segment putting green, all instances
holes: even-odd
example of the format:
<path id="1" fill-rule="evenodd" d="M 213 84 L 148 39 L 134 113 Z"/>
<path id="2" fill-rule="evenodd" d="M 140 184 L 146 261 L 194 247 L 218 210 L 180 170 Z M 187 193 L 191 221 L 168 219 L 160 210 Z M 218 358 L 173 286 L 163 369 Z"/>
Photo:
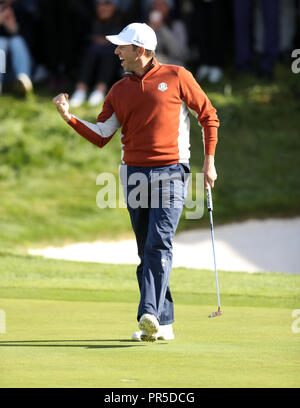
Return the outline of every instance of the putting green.
<path id="1" fill-rule="evenodd" d="M 0 387 L 7 387 L 175 387 L 300 387 L 299 334 L 293 333 L 291 329 L 292 319 L 290 310 L 282 308 L 248 307 L 226 307 L 224 316 L 208 320 L 207 315 L 212 312 L 212 306 L 205 306 L 180 304 L 176 306 L 175 341 L 162 341 L 154 343 L 135 343 L 130 341 L 131 333 L 136 329 L 135 316 L 137 306 L 131 303 L 60 301 L 29 299 L 3 299 L 0 306 L 6 313 L 6 334 L 0 335 Z"/>
<path id="2" fill-rule="evenodd" d="M 171 286 L 175 303 L 175 341 L 161 341 L 154 343 L 135 343 L 130 340 L 132 333 L 137 329 L 136 312 L 139 298 L 134 265 L 115 265 L 61 261 L 0 252 L 0 308 L 6 314 L 6 334 L 0 334 L 0 387 L 98 387 L 102 388 L 137 387 L 145 388 L 164 387 L 172 388 L 193 387 L 300 387 L 300 334 L 291 329 L 300 326 L 292 315 L 293 310 L 300 309 L 300 275 L 231 273 L 219 271 L 223 316 L 210 319 L 206 317 L 216 309 L 216 293 L 214 275 L 212 271 L 173 268 L 171 279 Z"/>

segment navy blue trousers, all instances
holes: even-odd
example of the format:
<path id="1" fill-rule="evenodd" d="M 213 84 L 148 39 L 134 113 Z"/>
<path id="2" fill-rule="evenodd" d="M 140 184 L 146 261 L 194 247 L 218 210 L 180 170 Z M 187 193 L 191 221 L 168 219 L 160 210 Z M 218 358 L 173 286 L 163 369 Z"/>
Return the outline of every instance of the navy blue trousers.
<path id="1" fill-rule="evenodd" d="M 120 173 L 127 205 L 134 233 L 136 238 L 138 254 L 140 259 L 136 274 L 140 291 L 140 299 L 137 316 L 138 322 L 143 313 L 150 313 L 157 317 L 161 325 L 166 325 L 174 322 L 174 306 L 169 283 L 172 264 L 172 245 L 175 232 L 182 212 L 188 184 L 189 172 L 189 164 L 176 164 L 168 166 L 148 167 L 121 166 Z"/>

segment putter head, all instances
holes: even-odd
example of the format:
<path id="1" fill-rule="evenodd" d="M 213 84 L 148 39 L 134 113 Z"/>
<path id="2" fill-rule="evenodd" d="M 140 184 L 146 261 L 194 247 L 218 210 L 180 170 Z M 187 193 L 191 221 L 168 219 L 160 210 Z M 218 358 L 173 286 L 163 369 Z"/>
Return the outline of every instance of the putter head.
<path id="1" fill-rule="evenodd" d="M 221 312 L 220 308 L 218 308 L 218 311 L 212 313 L 207 317 L 210 318 L 220 316 L 222 315 L 222 310 Z"/>

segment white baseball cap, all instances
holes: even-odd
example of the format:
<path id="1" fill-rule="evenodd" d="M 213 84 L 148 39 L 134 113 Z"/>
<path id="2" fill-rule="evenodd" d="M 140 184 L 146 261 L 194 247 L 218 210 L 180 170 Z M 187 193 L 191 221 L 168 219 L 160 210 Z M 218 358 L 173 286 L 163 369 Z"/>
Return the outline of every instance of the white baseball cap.
<path id="1" fill-rule="evenodd" d="M 116 45 L 127 45 L 132 44 L 137 46 L 142 47 L 148 50 L 155 50 L 157 45 L 157 39 L 156 35 L 154 31 L 151 27 L 144 23 L 132 23 L 127 26 L 117 35 L 111 35 L 105 36 L 109 41 Z"/>

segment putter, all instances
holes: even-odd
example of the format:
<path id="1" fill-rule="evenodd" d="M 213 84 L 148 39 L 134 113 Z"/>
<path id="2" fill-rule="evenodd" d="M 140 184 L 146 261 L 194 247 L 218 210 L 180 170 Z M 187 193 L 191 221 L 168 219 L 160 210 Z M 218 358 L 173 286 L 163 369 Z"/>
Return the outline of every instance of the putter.
<path id="1" fill-rule="evenodd" d="M 216 281 L 217 294 L 218 304 L 218 309 L 217 311 L 212 313 L 208 316 L 209 318 L 216 317 L 222 315 L 220 303 L 219 287 L 218 280 L 218 276 L 216 264 L 215 248 L 214 237 L 213 217 L 212 212 L 213 214 L 213 207 L 211 189 L 210 184 L 209 186 L 206 190 L 207 198 L 207 206 L 209 214 L 210 219 L 211 235 L 213 252 L 214 264 L 215 275 Z"/>

